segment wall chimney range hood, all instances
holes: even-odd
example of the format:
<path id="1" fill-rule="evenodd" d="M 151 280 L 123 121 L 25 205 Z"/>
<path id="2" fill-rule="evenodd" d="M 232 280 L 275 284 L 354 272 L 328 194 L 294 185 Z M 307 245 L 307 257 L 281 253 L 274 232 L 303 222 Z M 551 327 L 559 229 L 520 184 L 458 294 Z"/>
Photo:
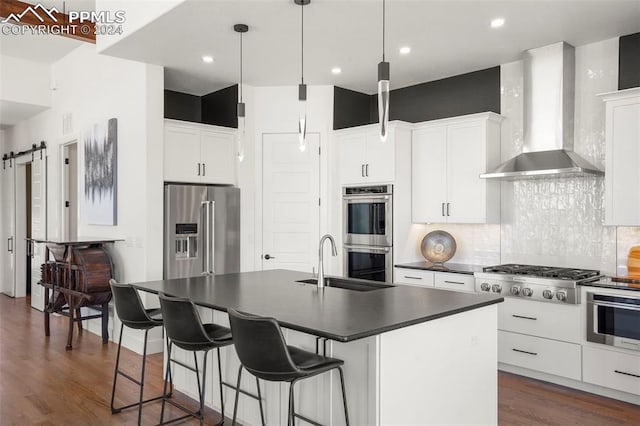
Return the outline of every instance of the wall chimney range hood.
<path id="1" fill-rule="evenodd" d="M 523 56 L 524 152 L 498 166 L 495 170 L 480 175 L 481 178 L 492 179 L 514 180 L 528 178 L 557 177 L 579 175 L 603 175 L 602 171 L 573 151 L 574 125 L 575 71 L 575 60 L 574 47 L 564 42 L 554 44 L 526 51 Z"/>

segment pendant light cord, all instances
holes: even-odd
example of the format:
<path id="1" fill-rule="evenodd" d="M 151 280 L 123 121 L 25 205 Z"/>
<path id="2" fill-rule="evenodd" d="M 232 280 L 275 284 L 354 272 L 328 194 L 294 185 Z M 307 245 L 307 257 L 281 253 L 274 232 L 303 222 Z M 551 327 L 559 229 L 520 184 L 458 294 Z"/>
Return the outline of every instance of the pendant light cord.
<path id="1" fill-rule="evenodd" d="M 242 103 L 243 99 L 243 47 L 243 34 L 244 33 L 240 32 L 240 103 Z"/>
<path id="2" fill-rule="evenodd" d="M 301 83 L 304 84 L 304 3 L 302 3 L 301 8 Z"/>
<path id="3" fill-rule="evenodd" d="M 383 0 L 382 5 L 383 5 L 382 24 L 382 60 L 384 63 L 385 59 L 385 37 L 386 9 L 386 4 L 385 0 Z"/>

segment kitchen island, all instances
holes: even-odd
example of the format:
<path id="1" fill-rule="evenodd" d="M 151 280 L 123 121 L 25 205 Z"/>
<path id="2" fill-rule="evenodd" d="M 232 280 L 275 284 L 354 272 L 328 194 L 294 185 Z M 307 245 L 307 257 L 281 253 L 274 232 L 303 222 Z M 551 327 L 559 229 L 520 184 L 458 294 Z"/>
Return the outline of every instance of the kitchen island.
<path id="1" fill-rule="evenodd" d="M 257 315 L 275 317 L 283 328 L 288 344 L 343 359 L 351 423 L 355 425 L 411 424 L 497 424 L 497 304 L 503 300 L 499 297 L 406 286 L 382 287 L 367 292 L 328 287 L 320 290 L 314 285 L 299 282 L 310 278 L 308 273 L 280 270 L 265 271 L 167 280 L 132 284 L 140 290 L 189 298 L 201 308 L 202 320 L 228 325 L 226 310 L 230 308 Z M 338 380 L 332 373 L 301 382 L 296 389 L 296 410 L 323 424 L 344 424 Z M 286 424 L 287 384 L 261 382 L 268 424 Z M 239 419 L 244 424 L 259 424 L 258 405 L 255 400 L 244 396 L 240 398 Z M 233 347 L 223 352 L 223 380 L 232 384 L 239 364 Z M 193 374 L 176 369 L 174 376 L 176 388 L 189 395 L 197 395 Z M 206 404 L 219 411 L 221 398 L 216 390 L 217 372 L 213 371 L 207 377 Z M 228 388 L 225 392 L 225 413 L 228 417 L 232 411 L 233 392 Z M 247 373 L 242 388 L 255 393 L 255 382 Z M 193 359 L 183 353 L 184 361 Z"/>

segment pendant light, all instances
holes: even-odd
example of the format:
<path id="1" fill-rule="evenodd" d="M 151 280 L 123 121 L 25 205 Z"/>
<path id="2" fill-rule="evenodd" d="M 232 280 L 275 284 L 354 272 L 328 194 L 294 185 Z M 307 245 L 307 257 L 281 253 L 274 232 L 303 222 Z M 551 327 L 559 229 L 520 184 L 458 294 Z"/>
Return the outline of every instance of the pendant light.
<path id="1" fill-rule="evenodd" d="M 240 68 L 239 91 L 239 101 L 237 105 L 237 117 L 238 123 L 236 144 L 237 148 L 237 157 L 239 162 L 244 161 L 244 146 L 246 129 L 245 104 L 243 100 L 243 33 L 247 33 L 249 29 L 247 25 L 243 24 L 235 24 L 233 28 L 236 32 L 240 34 Z"/>
<path id="2" fill-rule="evenodd" d="M 387 138 L 389 115 L 389 93 L 390 63 L 385 61 L 385 34 L 386 2 L 383 0 L 382 21 L 382 60 L 378 65 L 378 110 L 380 129 L 380 138 L 382 142 L 385 142 Z"/>
<path id="3" fill-rule="evenodd" d="M 298 87 L 298 99 L 299 103 L 298 108 L 298 132 L 299 148 L 301 152 L 305 152 L 306 148 L 307 116 L 306 117 L 307 108 L 306 104 L 307 96 L 307 87 L 304 81 L 304 6 L 310 4 L 311 0 L 294 0 L 294 3 L 301 6 L 301 82 Z"/>

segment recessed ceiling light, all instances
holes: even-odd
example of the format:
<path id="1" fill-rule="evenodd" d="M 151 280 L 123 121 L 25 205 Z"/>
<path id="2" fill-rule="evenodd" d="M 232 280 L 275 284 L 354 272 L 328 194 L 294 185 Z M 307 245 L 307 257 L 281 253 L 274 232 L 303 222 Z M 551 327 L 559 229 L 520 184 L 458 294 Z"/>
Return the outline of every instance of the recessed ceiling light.
<path id="1" fill-rule="evenodd" d="M 331 70 L 332 73 L 338 75 L 336 74 L 340 74 L 342 71 L 340 67 L 333 67 Z"/>
<path id="2" fill-rule="evenodd" d="M 505 22 L 505 19 L 503 18 L 496 18 L 492 20 L 490 24 L 491 28 L 499 28 L 503 26 Z"/>
<path id="3" fill-rule="evenodd" d="M 403 46 L 405 47 L 401 47 L 399 51 L 400 51 L 401 54 L 409 54 L 411 52 L 411 48 L 408 46 Z"/>
<path id="4" fill-rule="evenodd" d="M 214 60 L 212 56 L 207 55 L 203 55 L 202 57 L 202 61 L 205 63 L 212 63 Z"/>

